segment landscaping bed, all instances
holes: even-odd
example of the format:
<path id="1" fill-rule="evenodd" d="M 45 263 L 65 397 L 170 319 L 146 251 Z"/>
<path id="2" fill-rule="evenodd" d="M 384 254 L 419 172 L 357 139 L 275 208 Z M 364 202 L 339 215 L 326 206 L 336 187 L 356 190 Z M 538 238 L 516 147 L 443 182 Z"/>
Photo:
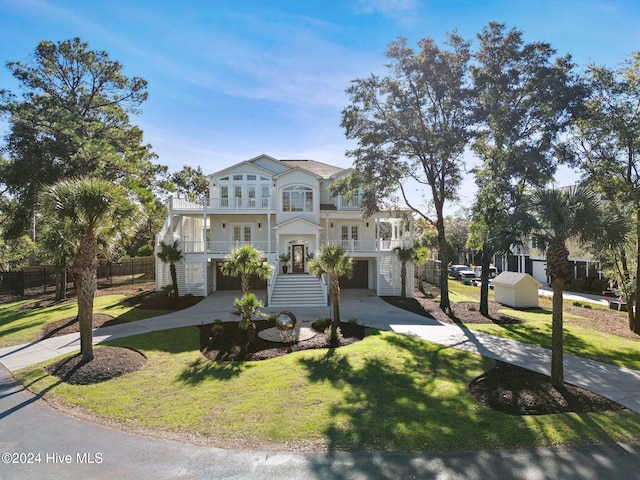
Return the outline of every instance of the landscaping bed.
<path id="1" fill-rule="evenodd" d="M 214 361 L 264 360 L 278 357 L 297 351 L 331 347 L 329 331 L 324 328 L 316 329 L 316 335 L 310 339 L 288 344 L 269 341 L 259 337 L 258 333 L 263 330 L 274 327 L 275 322 L 267 320 L 254 321 L 256 328 L 256 336 L 245 356 L 241 354 L 239 346 L 244 340 L 246 332 L 239 328 L 239 322 L 221 322 L 222 333 L 218 335 L 214 334 L 215 324 L 200 326 L 200 350 L 207 359 Z M 355 324 L 350 324 L 342 322 L 339 328 L 338 347 L 349 345 L 363 339 L 365 335 L 365 327 Z"/>

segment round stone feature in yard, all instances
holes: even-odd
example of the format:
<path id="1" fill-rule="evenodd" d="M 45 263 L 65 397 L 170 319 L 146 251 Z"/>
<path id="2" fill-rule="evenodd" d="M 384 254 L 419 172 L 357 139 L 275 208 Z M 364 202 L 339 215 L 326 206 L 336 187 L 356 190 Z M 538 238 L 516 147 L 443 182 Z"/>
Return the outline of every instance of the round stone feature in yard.
<path id="1" fill-rule="evenodd" d="M 307 340 L 314 338 L 317 332 L 311 328 L 311 324 L 308 322 L 302 322 L 295 326 L 291 335 L 293 343 Z M 282 330 L 276 327 L 272 327 L 258 332 L 259 337 L 265 340 L 273 342 L 283 343 Z"/>

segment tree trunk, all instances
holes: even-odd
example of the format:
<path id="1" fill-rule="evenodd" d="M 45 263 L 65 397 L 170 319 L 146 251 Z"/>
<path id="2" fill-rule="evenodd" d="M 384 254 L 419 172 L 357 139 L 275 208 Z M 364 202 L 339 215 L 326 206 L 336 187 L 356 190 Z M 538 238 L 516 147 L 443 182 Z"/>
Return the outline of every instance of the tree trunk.
<path id="1" fill-rule="evenodd" d="M 438 231 L 438 243 L 441 263 L 440 274 L 440 309 L 449 315 L 452 314 L 450 303 L 448 287 L 448 265 L 449 261 L 444 226 L 444 222 L 439 220 L 436 226 Z"/>
<path id="2" fill-rule="evenodd" d="M 551 285 L 553 290 L 552 311 L 552 347 L 551 370 L 551 384 L 557 389 L 564 387 L 563 358 L 563 294 L 565 277 L 554 276 Z"/>
<path id="3" fill-rule="evenodd" d="M 401 266 L 401 297 L 402 299 L 406 299 L 406 278 L 407 274 L 406 263 L 403 262 Z"/>
<path id="4" fill-rule="evenodd" d="M 176 299 L 179 295 L 178 290 L 178 283 L 177 276 L 176 267 L 174 263 L 170 263 L 170 271 L 172 282 L 174 289 L 174 293 Z"/>
<path id="5" fill-rule="evenodd" d="M 488 304 L 489 292 L 489 276 L 490 256 L 486 250 L 486 248 L 483 248 L 482 253 L 481 266 L 482 270 L 481 275 L 480 302 L 479 312 L 485 317 L 489 317 L 489 308 Z"/>
<path id="6" fill-rule="evenodd" d="M 55 301 L 58 302 L 66 299 L 66 282 L 67 284 L 66 268 L 56 271 L 56 288 Z"/>
<path id="7" fill-rule="evenodd" d="M 333 319 L 331 327 L 330 342 L 331 346 L 337 346 L 338 342 L 338 337 L 337 330 L 340 323 L 340 314 L 339 310 L 340 294 L 340 289 L 338 277 L 332 276 L 331 280 L 333 303 Z"/>
<path id="8" fill-rule="evenodd" d="M 640 236 L 637 236 L 638 240 L 637 242 L 636 263 L 636 286 L 635 291 L 627 301 L 627 308 L 628 312 L 632 312 L 629 317 L 630 319 L 630 329 L 635 333 L 640 333 L 640 313 L 637 307 L 639 305 L 638 300 L 640 293 L 640 262 L 640 240 Z M 640 209 L 636 207 L 636 231 L 637 235 L 640 235 Z"/>
<path id="9" fill-rule="evenodd" d="M 94 235 L 90 232 L 83 237 L 80 248 L 74 261 L 73 270 L 76 282 L 78 301 L 78 315 L 80 334 L 80 346 L 83 362 L 89 362 L 94 358 L 93 351 L 93 338 L 92 334 L 93 326 L 93 308 L 96 285 L 97 241 Z"/>

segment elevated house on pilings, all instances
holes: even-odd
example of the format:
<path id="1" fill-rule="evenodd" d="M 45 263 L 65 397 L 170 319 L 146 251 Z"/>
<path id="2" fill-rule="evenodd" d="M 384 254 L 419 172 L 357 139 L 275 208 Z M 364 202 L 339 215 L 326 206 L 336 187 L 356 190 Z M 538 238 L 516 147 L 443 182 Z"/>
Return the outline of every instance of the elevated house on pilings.
<path id="1" fill-rule="evenodd" d="M 413 246 L 413 226 L 405 212 L 382 211 L 367 219 L 362 216 L 359 196 L 332 196 L 328 187 L 338 179 L 348 174 L 349 170 L 312 160 L 279 160 L 263 154 L 209 175 L 209 196 L 195 201 L 177 198 L 169 198 L 168 215 L 155 243 L 178 241 L 185 258 L 177 264 L 180 295 L 205 296 L 216 290 L 239 289 L 239 279 L 222 276 L 220 266 L 233 248 L 249 243 L 264 254 L 264 260 L 273 267 L 273 275 L 269 281 L 255 281 L 253 289 L 266 289 L 268 306 L 327 305 L 327 279 L 318 279 L 308 273 L 308 260 L 325 244 L 340 244 L 347 250 L 354 260 L 353 278 L 341 280 L 341 287 L 371 289 L 379 295 L 399 295 L 401 287 L 400 266 L 395 248 Z M 156 258 L 156 286 L 158 290 L 171 283 L 169 267 Z M 413 264 L 407 266 L 407 295 L 413 295 Z M 291 258 L 284 266 L 280 260 L 282 254 Z"/>

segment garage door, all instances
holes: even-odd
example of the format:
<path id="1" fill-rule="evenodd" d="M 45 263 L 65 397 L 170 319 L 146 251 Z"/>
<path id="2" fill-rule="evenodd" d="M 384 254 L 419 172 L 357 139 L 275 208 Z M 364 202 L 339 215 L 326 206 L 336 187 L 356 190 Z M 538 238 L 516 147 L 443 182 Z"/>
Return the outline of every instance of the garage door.
<path id="1" fill-rule="evenodd" d="M 217 290 L 241 290 L 241 284 L 240 277 L 234 277 L 224 276 L 221 271 L 221 265 L 218 263 L 216 271 L 216 280 Z M 266 280 L 261 279 L 256 276 L 252 276 L 250 280 L 250 290 L 263 290 L 267 288 Z"/>
<path id="2" fill-rule="evenodd" d="M 340 288 L 368 288 L 368 268 L 369 262 L 366 260 L 355 260 L 353 263 L 353 274 L 351 278 L 341 277 L 340 280 Z"/>

